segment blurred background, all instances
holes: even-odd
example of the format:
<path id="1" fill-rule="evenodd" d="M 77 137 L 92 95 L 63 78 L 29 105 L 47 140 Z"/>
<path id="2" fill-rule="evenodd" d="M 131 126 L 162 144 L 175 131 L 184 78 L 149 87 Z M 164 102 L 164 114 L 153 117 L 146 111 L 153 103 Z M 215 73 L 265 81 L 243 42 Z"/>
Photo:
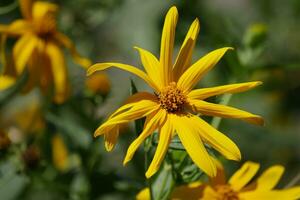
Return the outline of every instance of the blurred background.
<path id="1" fill-rule="evenodd" d="M 250 91 L 232 96 L 229 105 L 246 110 L 264 117 L 266 121 L 265 127 L 256 127 L 238 120 L 226 119 L 222 120 L 219 129 L 237 143 L 242 153 L 242 161 L 250 160 L 261 163 L 262 170 L 273 164 L 283 164 L 286 168 L 286 172 L 281 183 L 283 187 L 300 174 L 300 60 L 300 0 L 288 0 L 284 2 L 278 0 L 172 0 L 151 0 L 52 0 L 60 7 L 58 19 L 58 29 L 72 39 L 81 55 L 91 58 L 93 62 L 116 61 L 142 67 L 138 55 L 132 46 L 139 46 L 159 55 L 160 39 L 164 17 L 167 11 L 172 5 L 176 5 L 179 11 L 179 18 L 176 33 L 176 49 L 179 49 L 189 26 L 196 17 L 200 19 L 201 29 L 193 57 L 195 61 L 210 51 L 225 46 L 233 46 L 235 51 L 227 53 L 219 64 L 199 83 L 198 87 L 208 87 L 231 83 L 257 80 L 264 81 L 263 85 Z M 37 89 L 27 94 L 16 93 L 7 100 L 5 91 L 0 93 L 0 196 L 2 200 L 13 199 L 93 199 L 105 200 L 114 199 L 134 199 L 136 193 L 145 186 L 143 149 L 140 149 L 128 166 L 123 167 L 122 162 L 128 146 L 136 135 L 133 124 L 122 127 L 122 133 L 119 142 L 113 151 L 109 153 L 105 151 L 102 137 L 93 139 L 93 132 L 109 114 L 121 105 L 130 94 L 130 83 L 132 79 L 139 90 L 149 90 L 140 79 L 117 69 L 107 70 L 109 82 L 101 75 L 89 86 L 84 69 L 73 63 L 67 52 L 72 94 L 68 101 L 61 105 L 57 105 L 44 98 Z M 18 3 L 11 0 L 0 0 L 0 24 L 7 24 L 20 17 Z M 229 174 L 239 167 L 241 163 L 225 161 Z M 211 101 L 220 101 L 220 96 Z"/>

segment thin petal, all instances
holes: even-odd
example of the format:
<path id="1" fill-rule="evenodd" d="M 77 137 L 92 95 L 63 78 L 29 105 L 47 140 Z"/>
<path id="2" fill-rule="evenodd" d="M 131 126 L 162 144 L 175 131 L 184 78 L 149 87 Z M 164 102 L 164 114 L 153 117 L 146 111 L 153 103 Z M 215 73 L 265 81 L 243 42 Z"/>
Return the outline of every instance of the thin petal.
<path id="1" fill-rule="evenodd" d="M 53 75 L 55 91 L 55 100 L 57 103 L 61 103 L 65 101 L 67 96 L 68 96 L 68 87 L 67 74 L 67 70 L 63 53 L 55 44 L 49 42 L 46 47 L 46 51 L 49 57 L 51 63 L 51 67 Z"/>
<path id="2" fill-rule="evenodd" d="M 22 14 L 24 18 L 29 19 L 33 18 L 32 17 L 32 7 L 33 1 L 31 0 L 19 0 L 20 9 Z"/>
<path id="3" fill-rule="evenodd" d="M 210 156 L 204 146 L 202 142 L 194 121 L 190 120 L 187 116 L 180 116 L 172 115 L 173 117 L 173 123 L 175 127 L 177 133 L 181 141 L 187 152 L 196 165 L 208 175 L 212 177 L 216 176 L 216 167 Z"/>
<path id="4" fill-rule="evenodd" d="M 243 92 L 249 90 L 262 84 L 262 82 L 258 81 L 254 81 L 256 82 L 248 82 L 244 83 L 232 84 L 220 86 L 215 87 L 207 88 L 192 90 L 188 95 L 189 98 L 202 100 L 208 98 L 212 96 L 224 94 L 226 93 L 230 93 L 230 94 Z"/>
<path id="5" fill-rule="evenodd" d="M 88 59 L 81 56 L 80 55 L 77 50 L 75 46 L 71 40 L 65 35 L 61 33 L 57 32 L 54 37 L 60 43 L 66 48 L 70 51 L 71 55 L 76 63 L 80 65 L 85 68 L 89 68 L 87 67 L 91 66 L 91 61 Z"/>
<path id="6" fill-rule="evenodd" d="M 199 200 L 203 195 L 203 191 L 206 186 L 206 185 L 200 182 L 193 182 L 186 185 L 179 186 L 174 189 L 171 195 L 171 199 L 174 200 Z"/>
<path id="7" fill-rule="evenodd" d="M 141 101 L 134 103 L 127 104 L 123 106 L 114 113 L 112 115 L 108 120 L 104 123 L 95 131 L 94 136 L 96 137 L 103 134 L 107 132 L 117 125 L 123 123 L 127 123 L 133 120 L 135 120 L 146 116 L 153 112 L 159 108 L 159 106 L 157 103 L 150 100 L 141 100 Z"/>
<path id="8" fill-rule="evenodd" d="M 159 62 L 155 56 L 151 53 L 146 50 L 142 49 L 143 48 L 133 47 L 139 51 L 142 63 L 149 77 L 158 85 L 163 85 L 162 81 L 161 81 L 162 79 L 160 75 L 162 74 L 158 73 L 161 67 Z"/>
<path id="9" fill-rule="evenodd" d="M 20 20 L 15 20 L 15 21 L 8 25 L 0 25 L 0 32 L 3 33 L 13 35 L 21 35 L 30 32 L 32 30 L 32 26 L 29 22 L 25 20 L 19 19 Z"/>
<path id="10" fill-rule="evenodd" d="M 14 78 L 10 76 L 2 75 L 0 77 L 0 91 L 4 90 L 12 86 L 15 82 L 15 78 Z"/>
<path id="11" fill-rule="evenodd" d="M 150 200 L 151 199 L 150 192 L 149 188 L 145 188 L 141 190 L 136 196 L 136 200 Z"/>
<path id="12" fill-rule="evenodd" d="M 284 172 L 284 167 L 280 165 L 276 165 L 269 168 L 265 171 L 263 173 L 257 180 L 256 183 L 256 190 L 270 190 L 274 188 L 277 184 L 282 176 Z"/>
<path id="13" fill-rule="evenodd" d="M 119 127 L 118 125 L 109 132 L 104 134 L 105 146 L 106 150 L 108 151 L 112 151 L 118 139 L 119 135 Z"/>
<path id="14" fill-rule="evenodd" d="M 231 118 L 240 119 L 252 124 L 259 125 L 263 125 L 264 121 L 262 117 L 253 114 L 242 110 L 227 106 L 224 105 L 211 103 L 200 100 L 198 100 L 190 99 L 189 102 L 193 110 L 194 110 L 201 113 L 202 114 L 210 116 L 214 116 L 226 118 Z"/>
<path id="15" fill-rule="evenodd" d="M 255 190 L 253 191 L 239 193 L 239 195 L 240 199 L 251 200 L 274 200 L 295 200 L 300 198 L 300 187 L 294 187 L 292 188 L 280 190 L 276 190 L 258 191 Z"/>
<path id="16" fill-rule="evenodd" d="M 178 18 L 178 13 L 177 8 L 174 6 L 169 9 L 169 10 L 165 18 L 164 26 L 163 28 L 161 42 L 160 57 L 161 69 L 161 73 L 163 78 L 163 82 L 165 86 L 171 81 L 172 77 L 172 58 L 174 43 L 175 35 L 175 31 Z"/>
<path id="17" fill-rule="evenodd" d="M 154 90 L 159 91 L 159 87 L 152 81 L 146 73 L 136 67 L 130 65 L 119 63 L 97 63 L 88 68 L 87 73 L 88 76 L 94 73 L 94 72 L 104 70 L 111 67 L 116 67 L 123 70 L 128 71 L 136 75 L 141 78 L 150 86 L 154 89 Z"/>
<path id="18" fill-rule="evenodd" d="M 235 172 L 229 180 L 229 182 L 234 190 L 238 191 L 243 188 L 246 184 L 250 182 L 257 172 L 260 166 L 258 163 L 256 163 L 248 161 L 237 171 Z"/>
<path id="19" fill-rule="evenodd" d="M 166 121 L 160 130 L 159 133 L 159 140 L 158 145 L 155 152 L 154 156 L 150 165 L 145 175 L 148 179 L 158 171 L 161 164 L 167 152 L 172 136 L 173 130 L 174 132 L 173 127 L 169 118 L 168 117 Z"/>
<path id="20" fill-rule="evenodd" d="M 198 19 L 195 19 L 191 26 L 190 27 L 188 32 L 182 45 L 178 55 L 175 62 L 173 69 L 174 80 L 177 81 L 178 79 L 189 66 L 190 66 L 192 57 L 193 50 L 195 45 L 196 41 L 200 28 L 200 24 Z"/>
<path id="21" fill-rule="evenodd" d="M 30 34 L 25 34 L 27 35 L 22 36 L 16 43 L 13 48 L 13 56 L 15 61 L 16 69 L 17 73 L 20 74 L 22 73 L 25 67 L 35 48 L 37 47 L 38 43 L 38 39 L 34 36 Z"/>
<path id="22" fill-rule="evenodd" d="M 195 63 L 183 73 L 183 75 L 179 78 L 178 83 L 177 85 L 185 92 L 189 92 L 205 74 L 216 65 L 218 61 L 222 58 L 225 53 L 232 48 L 228 47 L 218 49 L 211 52 L 206 55 L 199 60 Z"/>
<path id="23" fill-rule="evenodd" d="M 218 151 L 228 159 L 233 160 L 238 160 L 238 162 L 241 158 L 241 154 L 239 149 L 236 144 L 232 141 L 225 135 L 220 132 L 214 128 L 206 122 L 197 116 L 192 116 L 194 117 L 189 118 L 194 121 L 194 125 L 196 129 L 197 128 L 200 135 L 203 140 L 210 145 L 215 149 Z"/>
<path id="24" fill-rule="evenodd" d="M 157 128 L 163 124 L 166 118 L 166 113 L 164 110 L 160 109 L 157 113 L 154 113 L 147 117 L 146 121 L 144 125 L 144 128 L 142 132 L 131 144 L 128 149 L 125 157 L 123 163 L 123 165 L 126 165 L 132 158 L 134 154 L 138 148 L 148 136 L 152 134 Z"/>

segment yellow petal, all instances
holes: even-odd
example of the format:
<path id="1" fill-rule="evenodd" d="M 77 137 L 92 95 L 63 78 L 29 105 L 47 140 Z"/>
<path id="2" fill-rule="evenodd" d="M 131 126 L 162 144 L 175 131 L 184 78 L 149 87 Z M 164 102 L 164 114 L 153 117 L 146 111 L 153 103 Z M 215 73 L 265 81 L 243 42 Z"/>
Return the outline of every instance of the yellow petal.
<path id="1" fill-rule="evenodd" d="M 257 163 L 251 162 L 249 161 L 244 164 L 243 165 L 240 169 L 235 172 L 229 180 L 229 184 L 231 185 L 234 190 L 238 191 L 244 187 L 255 175 L 257 172 L 259 168 L 259 164 Z"/>
<path id="2" fill-rule="evenodd" d="M 136 200 L 151 200 L 150 193 L 150 192 L 149 188 L 145 188 L 139 192 L 136 196 Z"/>
<path id="3" fill-rule="evenodd" d="M 88 68 L 87 73 L 88 76 L 94 73 L 94 72 L 104 70 L 111 67 L 115 67 L 123 70 L 128 71 L 136 75 L 141 78 L 150 86 L 154 89 L 154 90 L 159 91 L 159 87 L 152 81 L 146 73 L 136 67 L 130 65 L 119 63 L 97 63 Z"/>
<path id="4" fill-rule="evenodd" d="M 32 7 L 33 1 L 31 0 L 19 0 L 20 9 L 22 14 L 24 18 L 29 19 L 33 18 L 32 17 Z"/>
<path id="5" fill-rule="evenodd" d="M 188 153 L 195 164 L 208 175 L 212 177 L 216 176 L 216 167 L 210 156 L 204 146 L 199 135 L 197 127 L 194 122 L 195 121 L 190 120 L 189 117 L 185 116 L 180 116 L 172 115 L 173 117 L 173 124 L 180 139 L 187 152 Z"/>
<path id="6" fill-rule="evenodd" d="M 15 82 L 15 78 L 11 77 L 12 76 L 0 75 L 0 91 L 4 90 L 12 86 Z"/>
<path id="7" fill-rule="evenodd" d="M 166 111 L 165 111 L 161 109 L 156 113 L 154 113 L 147 117 L 142 133 L 131 143 L 128 149 L 125 157 L 123 163 L 123 165 L 126 165 L 132 158 L 134 154 L 138 148 L 148 136 L 152 134 L 155 130 L 163 124 L 166 118 Z"/>
<path id="8" fill-rule="evenodd" d="M 174 43 L 175 35 L 175 31 L 178 18 L 178 13 L 177 8 L 174 6 L 169 9 L 169 10 L 165 18 L 164 26 L 163 28 L 161 42 L 160 57 L 161 69 L 161 73 L 163 80 L 164 86 L 168 85 L 168 84 L 172 79 L 172 58 Z"/>
<path id="9" fill-rule="evenodd" d="M 182 45 L 178 55 L 175 62 L 173 69 L 174 80 L 177 81 L 178 79 L 186 69 L 190 66 L 192 57 L 193 50 L 195 45 L 196 41 L 200 28 L 199 20 L 197 19 L 196 18 L 190 27 L 188 32 Z"/>
<path id="10" fill-rule="evenodd" d="M 80 55 L 77 50 L 75 46 L 71 40 L 65 35 L 57 32 L 54 36 L 57 41 L 59 42 L 66 48 L 70 51 L 71 55 L 76 63 L 80 65 L 85 68 L 89 68 L 87 67 L 91 66 L 91 61 L 88 59 L 81 56 Z"/>
<path id="11" fill-rule="evenodd" d="M 104 134 L 105 146 L 106 150 L 108 151 L 112 151 L 118 139 L 119 135 L 119 125 L 118 125 L 109 132 Z"/>
<path id="12" fill-rule="evenodd" d="M 198 131 L 202 139 L 211 146 L 218 151 L 228 159 L 233 160 L 240 160 L 241 158 L 241 154 L 237 145 L 226 136 L 214 128 L 206 122 L 197 116 L 189 117 L 191 121 L 192 120 L 195 127 Z"/>
<path id="13" fill-rule="evenodd" d="M 189 102 L 193 110 L 194 110 L 201 113 L 202 114 L 210 116 L 214 116 L 226 118 L 231 118 L 240 119 L 252 124 L 259 125 L 263 125 L 264 121 L 262 117 L 250 113 L 242 110 L 227 106 L 224 105 L 211 103 L 200 100 L 198 100 L 190 99 Z"/>
<path id="14" fill-rule="evenodd" d="M 255 186 L 256 184 L 256 190 L 270 190 L 274 188 L 276 186 L 284 172 L 284 167 L 280 165 L 276 165 L 269 168 L 265 171 L 263 173 L 257 180 Z"/>
<path id="15" fill-rule="evenodd" d="M 19 19 L 20 20 L 15 20 L 15 21 L 8 25 L 0 25 L 0 32 L 5 34 L 16 35 L 21 35 L 30 32 L 32 30 L 32 26 L 29 22 L 25 20 Z"/>
<path id="16" fill-rule="evenodd" d="M 66 170 L 68 167 L 69 162 L 68 157 L 68 150 L 64 142 L 62 137 L 57 134 L 53 136 L 52 141 L 52 153 L 53 163 L 56 168 L 62 171 Z"/>
<path id="17" fill-rule="evenodd" d="M 36 1 L 33 5 L 32 12 L 32 16 L 34 19 L 35 20 L 44 18 L 47 14 L 51 13 L 55 13 L 58 9 L 58 6 L 52 3 L 40 1 Z"/>
<path id="18" fill-rule="evenodd" d="M 296 200 L 300 198 L 300 187 L 294 187 L 287 189 L 279 190 L 255 191 L 257 190 L 253 191 L 239 193 L 239 195 L 240 199 L 251 200 Z"/>
<path id="19" fill-rule="evenodd" d="M 262 84 L 262 82 L 258 81 L 254 81 L 256 82 L 248 82 L 244 83 L 232 84 L 214 87 L 209 88 L 205 88 L 193 90 L 188 94 L 188 97 L 194 99 L 198 99 L 200 100 L 208 98 L 212 96 L 219 95 L 227 93 L 231 93 L 230 94 L 242 92 L 249 90 L 257 86 Z"/>
<path id="20" fill-rule="evenodd" d="M 205 74 L 217 64 L 217 63 L 228 50 L 233 48 L 227 47 L 219 49 L 218 49 L 211 52 L 206 55 L 199 60 L 186 70 L 179 79 L 177 84 L 179 88 L 180 88 L 185 92 L 189 92 Z"/>
<path id="21" fill-rule="evenodd" d="M 96 137 L 105 133 L 111 130 L 116 125 L 123 123 L 127 123 L 133 120 L 135 120 L 146 116 L 153 112 L 159 108 L 159 106 L 157 103 L 150 100 L 141 100 L 138 102 L 127 104 L 123 106 L 114 113 L 111 115 L 114 117 L 111 117 L 104 123 L 95 131 L 94 136 Z"/>
<path id="22" fill-rule="evenodd" d="M 39 42 L 39 39 L 34 36 L 30 34 L 25 34 L 27 35 L 22 36 L 16 43 L 13 48 L 13 55 L 16 67 L 16 70 L 18 74 L 21 74 L 23 71 L 25 67 L 28 62 L 29 58 L 31 57 L 34 50 L 37 46 Z"/>
<path id="23" fill-rule="evenodd" d="M 201 199 L 203 191 L 206 185 L 203 184 L 203 183 L 196 181 L 198 182 L 193 182 L 186 185 L 179 186 L 174 189 L 171 195 L 171 198 L 169 199 L 176 200 L 197 200 Z"/>
<path id="24" fill-rule="evenodd" d="M 163 85 L 161 75 L 159 72 L 159 71 L 161 67 L 159 62 L 155 56 L 149 52 L 141 48 L 135 47 L 135 49 L 137 49 L 139 51 L 142 63 L 145 69 L 145 70 L 152 81 L 154 81 L 158 86 Z"/>
<path id="25" fill-rule="evenodd" d="M 171 121 L 168 117 L 166 120 L 166 121 L 159 131 L 159 140 L 158 145 L 155 152 L 154 156 L 150 165 L 148 169 L 145 174 L 148 179 L 158 171 L 161 164 L 167 152 L 168 148 L 169 145 L 172 138 L 173 129 Z"/>
<path id="26" fill-rule="evenodd" d="M 59 48 L 58 46 L 50 42 L 48 42 L 46 47 L 46 51 L 49 57 L 51 63 L 51 67 L 53 75 L 55 91 L 55 101 L 58 103 L 63 103 L 66 99 L 68 95 L 68 85 L 67 74 L 67 70 L 63 53 Z"/>

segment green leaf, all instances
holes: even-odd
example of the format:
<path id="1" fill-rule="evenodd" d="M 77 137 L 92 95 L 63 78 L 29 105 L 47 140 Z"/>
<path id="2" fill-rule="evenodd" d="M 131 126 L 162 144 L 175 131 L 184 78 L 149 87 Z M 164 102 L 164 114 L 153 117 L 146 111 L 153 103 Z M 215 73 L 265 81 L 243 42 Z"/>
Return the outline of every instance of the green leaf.
<path id="1" fill-rule="evenodd" d="M 24 189 L 29 182 L 29 179 L 25 175 L 19 174 L 16 167 L 13 163 L 9 162 L 3 163 L 5 164 L 0 165 L 0 195 L 1 199 L 10 200 L 17 199 L 21 194 Z"/>

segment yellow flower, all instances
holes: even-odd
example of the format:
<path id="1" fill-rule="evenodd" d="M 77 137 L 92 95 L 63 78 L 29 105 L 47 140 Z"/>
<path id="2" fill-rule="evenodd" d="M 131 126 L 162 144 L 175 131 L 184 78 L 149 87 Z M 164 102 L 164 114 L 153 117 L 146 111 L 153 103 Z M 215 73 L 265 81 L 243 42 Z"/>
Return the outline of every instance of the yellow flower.
<path id="1" fill-rule="evenodd" d="M 240 119 L 250 123 L 262 125 L 263 121 L 262 117 L 231 107 L 207 102 L 203 99 L 216 95 L 227 93 L 235 93 L 248 90 L 261 84 L 261 82 L 251 82 L 192 90 L 197 83 L 209 70 L 213 68 L 229 48 L 224 48 L 218 49 L 209 53 L 193 64 L 191 66 L 191 61 L 192 53 L 200 27 L 198 19 L 193 22 L 188 32 L 174 64 L 172 64 L 172 59 L 175 31 L 178 15 L 176 7 L 172 7 L 168 12 L 166 16 L 162 34 L 160 58 L 159 60 L 149 52 L 143 49 L 136 47 L 140 54 L 146 73 L 143 71 L 133 66 L 119 63 L 99 63 L 90 67 L 87 74 L 90 75 L 97 71 L 106 69 L 114 66 L 121 69 L 128 71 L 138 76 L 147 82 L 154 89 L 154 94 L 147 92 L 140 92 L 130 97 L 127 103 L 110 116 L 108 120 L 95 131 L 95 136 L 104 135 L 106 144 L 112 149 L 116 142 L 118 137 L 118 129 L 119 125 L 139 118 L 146 117 L 146 119 L 143 132 L 132 143 L 128 149 L 126 156 L 124 160 L 124 165 L 131 160 L 135 152 L 145 139 L 157 129 L 159 133 L 159 140 L 154 157 L 146 173 L 147 178 L 151 177 L 158 169 L 167 151 L 170 142 L 175 133 L 178 135 L 183 145 L 193 161 L 206 173 L 210 176 L 216 176 L 216 167 L 211 157 L 208 153 L 204 145 L 203 141 L 213 147 L 227 158 L 233 160 L 241 160 L 241 155 L 239 149 L 231 140 L 196 115 L 198 113 L 205 115 Z"/>
<path id="2" fill-rule="evenodd" d="M 216 177 L 210 179 L 210 183 L 208 184 L 197 182 L 175 188 L 171 196 L 171 200 L 186 200 L 184 199 L 195 200 L 201 199 L 206 200 L 270 200 L 268 199 L 277 200 L 295 200 L 300 198 L 300 186 L 284 189 L 274 189 L 284 172 L 284 167 L 280 165 L 274 165 L 266 170 L 255 180 L 249 184 L 258 171 L 260 164 L 248 161 L 238 170 L 232 175 L 227 183 L 226 180 L 223 167 L 219 164 L 218 173 Z M 149 198 L 149 189 L 143 189 L 146 190 L 139 193 L 140 200 L 147 199 L 147 194 Z"/>
<path id="3" fill-rule="evenodd" d="M 40 1 L 24 0 L 20 0 L 20 8 L 24 19 L 20 19 L 16 20 L 9 25 L 0 25 L 0 31 L 4 36 L 19 37 L 15 45 L 14 45 L 12 53 L 17 74 L 20 75 L 24 70 L 26 66 L 29 73 L 29 89 L 34 85 L 39 85 L 42 89 L 43 92 L 47 92 L 53 83 L 54 86 L 54 100 L 58 103 L 64 102 L 68 95 L 68 86 L 67 69 L 63 52 L 61 48 L 65 47 L 70 50 L 73 57 L 76 62 L 84 67 L 90 66 L 90 61 L 79 56 L 71 40 L 63 34 L 57 31 L 56 22 L 56 14 L 58 7 L 54 4 Z"/>
<path id="4" fill-rule="evenodd" d="M 103 95 L 107 95 L 109 93 L 110 89 L 110 82 L 106 74 L 101 72 L 99 73 L 94 74 L 91 76 L 87 77 L 86 81 L 85 82 L 87 88 L 94 93 L 99 93 Z"/>
<path id="5" fill-rule="evenodd" d="M 52 139 L 52 155 L 53 163 L 56 168 L 61 171 L 65 171 L 69 166 L 69 159 L 68 154 L 69 156 L 68 150 L 62 138 L 57 133 Z"/>
<path id="6" fill-rule="evenodd" d="M 235 200 L 270 200 L 268 199 L 277 200 L 295 200 L 300 198 L 300 186 L 284 189 L 274 189 L 284 172 L 284 167 L 280 165 L 274 165 L 263 172 L 255 181 L 251 181 L 259 169 L 260 164 L 248 161 L 238 170 L 232 175 L 227 183 L 223 167 L 219 162 L 216 162 L 218 172 L 216 177 L 211 178 L 208 184 L 199 181 L 177 187 L 176 187 L 171 195 L 171 200 Z M 150 190 L 146 188 L 137 193 L 136 200 L 150 200 Z"/>

